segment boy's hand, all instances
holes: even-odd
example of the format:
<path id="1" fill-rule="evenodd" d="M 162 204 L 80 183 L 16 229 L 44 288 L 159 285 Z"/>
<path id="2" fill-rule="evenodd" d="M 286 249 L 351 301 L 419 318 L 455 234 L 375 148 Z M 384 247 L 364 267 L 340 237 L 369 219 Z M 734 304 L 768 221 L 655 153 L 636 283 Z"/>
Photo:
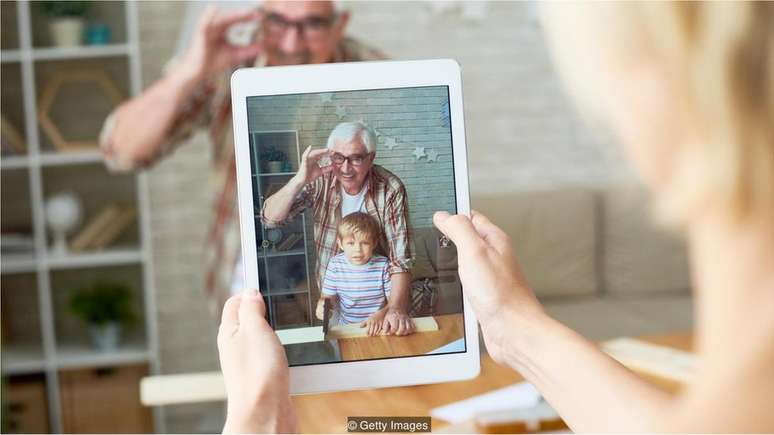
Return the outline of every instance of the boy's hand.
<path id="1" fill-rule="evenodd" d="M 316 308 L 315 314 L 318 320 L 324 320 L 324 299 L 320 298 L 317 303 Z"/>
<path id="2" fill-rule="evenodd" d="M 244 293 L 231 297 L 225 304 L 217 340 L 221 366 L 227 394 L 227 413 L 224 433 L 290 433 L 297 429 L 296 415 L 289 397 L 289 370 L 285 352 L 277 336 L 265 319 L 266 308 L 262 296 L 254 289 L 247 289 Z"/>
<path id="3" fill-rule="evenodd" d="M 379 335 L 383 332 L 382 325 L 385 315 L 387 311 L 387 307 L 384 307 L 371 315 L 371 316 L 360 324 L 360 328 L 368 328 L 368 336 L 374 336 Z"/>

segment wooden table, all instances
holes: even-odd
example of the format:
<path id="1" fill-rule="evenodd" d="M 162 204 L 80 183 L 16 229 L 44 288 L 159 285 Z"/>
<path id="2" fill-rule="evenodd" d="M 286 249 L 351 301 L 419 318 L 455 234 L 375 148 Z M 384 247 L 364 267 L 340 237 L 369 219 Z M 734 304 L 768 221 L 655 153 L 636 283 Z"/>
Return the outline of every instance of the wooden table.
<path id="1" fill-rule="evenodd" d="M 292 397 L 299 419 L 299 430 L 303 433 L 337 433 L 346 432 L 345 424 L 348 416 L 428 416 L 431 409 L 451 402 L 460 400 L 521 381 L 522 377 L 511 369 L 497 365 L 488 355 L 482 355 L 481 364 L 481 374 L 473 380 L 440 384 L 323 394 L 298 396 Z M 677 333 L 663 336 L 641 337 L 645 341 L 682 350 L 691 350 L 691 333 Z M 648 376 L 643 376 L 669 391 L 673 391 L 678 387 L 674 383 Z M 444 421 L 433 419 L 432 426 L 436 429 L 446 425 Z"/>
<path id="2" fill-rule="evenodd" d="M 381 336 L 338 339 L 338 343 L 343 361 L 347 361 L 378 358 L 421 355 L 464 337 L 463 314 L 457 314 L 440 315 L 434 317 L 438 325 L 438 331 L 417 332 L 407 336 Z"/>

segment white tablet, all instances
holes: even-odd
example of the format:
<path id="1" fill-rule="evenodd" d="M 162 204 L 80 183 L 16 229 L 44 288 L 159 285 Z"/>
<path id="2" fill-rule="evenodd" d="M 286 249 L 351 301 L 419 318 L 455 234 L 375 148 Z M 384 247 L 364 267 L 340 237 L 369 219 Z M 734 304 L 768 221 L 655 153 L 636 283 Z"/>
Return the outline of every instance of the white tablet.
<path id="1" fill-rule="evenodd" d="M 456 248 L 433 227 L 432 216 L 436 210 L 468 214 L 470 209 L 460 69 L 453 59 L 397 62 L 360 62 L 306 66 L 240 69 L 233 74 L 231 81 L 242 248 L 246 285 L 259 288 L 267 305 L 267 319 L 282 341 L 289 361 L 292 394 L 432 383 L 474 378 L 479 372 L 479 345 L 476 319 L 464 298 L 458 276 Z M 401 318 L 414 324 L 415 332 L 409 335 L 386 334 L 363 324 L 382 325 L 386 316 L 397 326 Z"/>

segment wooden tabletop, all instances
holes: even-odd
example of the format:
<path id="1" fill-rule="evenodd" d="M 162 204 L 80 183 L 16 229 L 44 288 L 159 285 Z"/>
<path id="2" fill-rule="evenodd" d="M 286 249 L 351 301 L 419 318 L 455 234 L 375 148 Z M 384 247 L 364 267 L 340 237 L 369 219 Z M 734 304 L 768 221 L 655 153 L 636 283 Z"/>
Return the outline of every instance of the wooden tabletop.
<path id="1" fill-rule="evenodd" d="M 346 432 L 346 422 L 348 416 L 429 416 L 431 409 L 446 404 L 497 389 L 523 380 L 519 374 L 508 368 L 498 365 L 487 355 L 481 355 L 481 374 L 473 380 L 439 384 L 322 394 L 295 396 L 292 399 L 299 418 L 299 430 L 303 433 L 337 433 Z M 662 336 L 642 337 L 645 341 L 682 350 L 691 350 L 691 333 L 676 333 Z M 648 377 L 667 390 L 673 390 L 675 385 Z M 445 426 L 445 422 L 433 418 L 432 423 L 433 429 Z"/>
<path id="2" fill-rule="evenodd" d="M 438 331 L 417 332 L 407 336 L 399 336 L 389 335 L 381 336 L 338 339 L 342 360 L 347 361 L 378 358 L 421 355 L 464 337 L 463 314 L 456 314 L 441 315 L 433 317 L 438 325 Z"/>

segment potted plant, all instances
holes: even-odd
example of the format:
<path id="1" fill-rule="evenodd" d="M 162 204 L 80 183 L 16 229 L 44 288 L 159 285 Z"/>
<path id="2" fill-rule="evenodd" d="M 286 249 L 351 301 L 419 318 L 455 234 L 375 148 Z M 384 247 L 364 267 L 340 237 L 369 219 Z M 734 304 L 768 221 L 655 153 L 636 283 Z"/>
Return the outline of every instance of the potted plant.
<path id="1" fill-rule="evenodd" d="M 91 7 L 90 2 L 86 1 L 42 1 L 43 12 L 49 17 L 49 29 L 52 41 L 55 46 L 64 47 L 71 47 L 81 45 L 84 37 L 85 17 Z"/>
<path id="2" fill-rule="evenodd" d="M 131 307 L 132 297 L 131 290 L 125 285 L 107 282 L 99 282 L 92 285 L 76 289 L 71 297 L 69 305 L 72 313 L 88 324 L 93 343 L 99 351 L 108 351 L 116 349 L 119 344 L 123 326 L 127 325 L 134 321 L 134 314 Z"/>
<path id="3" fill-rule="evenodd" d="M 264 164 L 264 171 L 270 173 L 278 173 L 283 171 L 284 166 L 286 159 L 285 153 L 273 146 L 265 146 L 261 151 L 259 157 Z"/>

